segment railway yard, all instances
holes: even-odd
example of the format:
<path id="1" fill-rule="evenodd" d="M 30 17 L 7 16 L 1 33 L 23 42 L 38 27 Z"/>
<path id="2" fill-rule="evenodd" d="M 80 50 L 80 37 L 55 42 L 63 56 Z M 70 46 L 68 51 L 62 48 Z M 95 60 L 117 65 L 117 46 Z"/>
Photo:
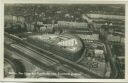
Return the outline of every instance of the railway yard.
<path id="1" fill-rule="evenodd" d="M 51 4 L 5 4 L 4 27 L 4 77 L 7 78 L 82 78 L 86 79 L 90 78 L 97 79 L 101 78 L 104 79 L 125 79 L 125 9 L 124 5 L 119 4 L 112 5 L 108 4 L 104 5 L 100 4 L 95 5 L 95 4 L 90 5 L 84 4 L 78 5 L 80 4 L 57 4 L 59 5 Z"/>

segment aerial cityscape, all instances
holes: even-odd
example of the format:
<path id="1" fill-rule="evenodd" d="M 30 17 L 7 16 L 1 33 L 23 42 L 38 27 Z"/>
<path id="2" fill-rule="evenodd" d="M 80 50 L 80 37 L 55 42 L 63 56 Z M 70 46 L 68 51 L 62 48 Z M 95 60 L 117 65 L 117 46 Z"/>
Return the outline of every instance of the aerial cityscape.
<path id="1" fill-rule="evenodd" d="M 125 4 L 5 4 L 4 7 L 4 78 L 68 78 L 78 78 L 78 79 L 82 78 L 86 79 L 90 78 L 95 79 L 125 79 Z"/>

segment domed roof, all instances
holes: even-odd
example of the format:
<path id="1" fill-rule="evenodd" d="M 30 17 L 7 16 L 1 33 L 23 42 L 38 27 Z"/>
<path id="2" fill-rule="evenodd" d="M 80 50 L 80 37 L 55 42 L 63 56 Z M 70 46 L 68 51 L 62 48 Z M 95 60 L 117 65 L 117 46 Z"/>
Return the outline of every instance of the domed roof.
<path id="1" fill-rule="evenodd" d="M 38 35 L 28 36 L 31 38 L 35 39 L 36 41 L 40 40 L 38 41 L 43 41 L 49 43 L 53 45 L 56 45 L 65 49 L 66 50 L 70 51 L 71 52 L 76 52 L 80 50 L 81 50 L 82 46 L 83 46 L 81 41 L 80 40 L 80 39 L 73 35 L 69 34 L 55 35 L 57 34 L 41 34 L 43 35 Z"/>

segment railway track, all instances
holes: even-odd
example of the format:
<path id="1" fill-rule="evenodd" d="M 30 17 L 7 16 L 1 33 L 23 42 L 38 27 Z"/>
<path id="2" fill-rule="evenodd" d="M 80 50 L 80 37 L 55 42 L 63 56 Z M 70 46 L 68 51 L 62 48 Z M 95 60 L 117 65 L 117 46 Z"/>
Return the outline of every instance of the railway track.
<path id="1" fill-rule="evenodd" d="M 41 65 L 42 63 L 39 62 L 41 62 L 44 61 L 42 62 L 48 62 L 48 64 L 44 64 L 44 63 L 43 64 L 48 67 L 48 68 L 51 67 L 51 63 L 57 63 L 57 64 L 59 63 L 60 65 L 64 65 L 66 66 L 62 68 L 61 71 L 58 72 L 67 72 L 67 70 L 71 72 L 75 70 L 75 72 L 82 74 L 82 75 L 86 77 L 83 78 L 103 78 L 103 76 L 99 74 L 98 74 L 95 72 L 90 70 L 84 66 L 81 65 L 64 58 L 54 54 L 44 49 L 42 49 L 31 44 L 27 42 L 26 42 L 22 39 L 16 36 L 5 33 L 5 36 L 17 42 L 19 44 L 14 45 L 16 44 L 13 45 L 12 43 L 12 48 L 19 52 L 21 52 L 22 55 L 28 56 L 28 54 L 32 56 L 29 57 L 28 58 L 32 57 L 31 58 L 32 62 L 33 60 L 33 58 L 38 62 L 40 63 Z M 41 58 L 44 57 L 50 59 L 50 61 L 46 59 L 47 60 Z M 32 51 L 32 52 L 27 51 L 26 53 L 27 48 L 28 49 Z M 54 68 L 51 70 L 56 71 Z M 21 49 L 20 51 L 17 49 Z M 48 65 L 49 63 L 50 65 L 49 67 Z M 38 54 L 33 54 L 36 53 Z M 55 66 L 54 64 L 53 66 Z M 54 62 L 51 62 L 52 61 Z"/>
<path id="2" fill-rule="evenodd" d="M 9 45 L 5 44 L 5 47 L 13 51 L 15 51 L 21 55 L 21 57 L 25 57 L 25 58 L 29 59 L 30 62 L 43 69 L 46 68 L 44 69 L 48 69 L 56 73 L 57 74 L 62 75 L 61 77 L 72 78 L 89 78 L 90 76 L 86 74 L 82 74 L 82 72 L 80 72 L 75 69 L 74 69 L 71 67 L 67 65 L 60 62 L 60 61 L 49 57 L 43 53 L 41 53 L 33 49 L 32 48 L 21 43 L 13 43 Z M 72 73 L 73 75 L 73 73 L 77 74 L 79 72 L 81 75 L 82 76 L 78 75 L 80 76 L 74 75 L 76 76 L 72 75 L 69 75 L 68 73 Z M 67 72 L 68 75 L 63 75 L 64 73 L 66 74 Z M 16 42 L 14 39 L 13 40 Z"/>
<path id="3" fill-rule="evenodd" d="M 24 57 L 28 59 L 29 61 L 30 62 L 34 64 L 38 67 L 44 70 L 48 70 L 51 71 L 56 74 L 59 72 L 61 73 L 65 73 L 70 70 L 66 68 L 63 68 L 64 67 L 60 65 L 63 65 L 60 63 L 56 60 L 55 60 L 48 58 L 44 57 L 38 53 L 36 53 L 36 52 L 31 50 L 27 48 L 25 48 L 25 46 L 17 44 L 11 44 L 11 46 L 4 45 L 7 47 L 7 48 L 18 53 L 19 53 L 20 57 Z M 64 77 L 73 78 L 75 78 L 75 76 L 63 75 L 65 76 L 61 75 Z M 59 69 L 56 68 L 61 67 L 63 67 Z M 59 77 L 58 75 L 57 77 Z"/>

